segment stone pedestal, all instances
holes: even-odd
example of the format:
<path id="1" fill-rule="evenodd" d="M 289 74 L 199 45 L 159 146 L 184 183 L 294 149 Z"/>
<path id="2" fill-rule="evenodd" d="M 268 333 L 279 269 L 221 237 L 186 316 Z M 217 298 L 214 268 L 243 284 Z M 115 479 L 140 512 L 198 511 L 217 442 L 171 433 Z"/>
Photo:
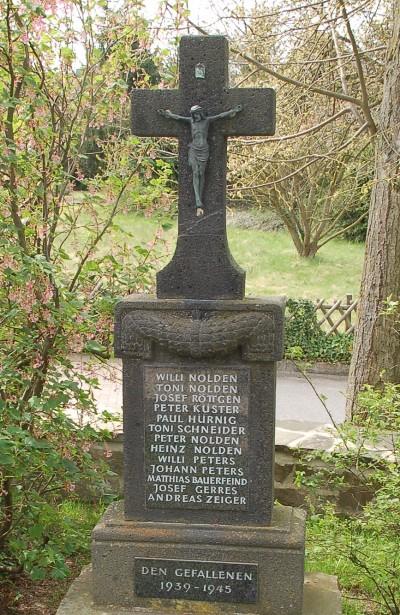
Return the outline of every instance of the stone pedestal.
<path id="1" fill-rule="evenodd" d="M 93 594 L 97 603 L 139 607 L 157 607 L 161 612 L 170 613 L 180 611 L 185 613 L 222 615 L 226 613 L 268 615 L 302 615 L 304 572 L 304 536 L 305 512 L 288 507 L 275 506 L 272 526 L 235 526 L 126 521 L 123 516 L 122 503 L 111 506 L 93 533 Z"/>
<path id="2" fill-rule="evenodd" d="M 257 300 L 165 300 L 133 296 L 117 304 L 115 352 L 123 361 L 124 472 L 125 494 L 125 518 L 140 521 L 250 525 L 271 524 L 273 500 L 276 361 L 283 356 L 283 298 Z"/>

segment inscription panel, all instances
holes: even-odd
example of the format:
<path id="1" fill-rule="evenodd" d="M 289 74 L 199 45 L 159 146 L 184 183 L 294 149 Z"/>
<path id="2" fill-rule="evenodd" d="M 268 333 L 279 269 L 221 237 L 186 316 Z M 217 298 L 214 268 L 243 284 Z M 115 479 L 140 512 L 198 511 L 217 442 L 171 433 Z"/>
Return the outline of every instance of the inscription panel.
<path id="1" fill-rule="evenodd" d="M 192 561 L 142 558 L 135 558 L 135 592 L 137 596 L 141 597 L 183 600 L 191 600 L 215 602 L 252 603 L 257 602 L 258 586 L 258 564 L 218 562 Z"/>
<path id="2" fill-rule="evenodd" d="M 145 502 L 147 508 L 178 508 L 212 510 L 234 510 L 245 511 L 249 509 L 248 439 L 249 372 L 247 368 L 224 367 L 206 368 L 154 365 L 144 367 L 145 460 Z"/>

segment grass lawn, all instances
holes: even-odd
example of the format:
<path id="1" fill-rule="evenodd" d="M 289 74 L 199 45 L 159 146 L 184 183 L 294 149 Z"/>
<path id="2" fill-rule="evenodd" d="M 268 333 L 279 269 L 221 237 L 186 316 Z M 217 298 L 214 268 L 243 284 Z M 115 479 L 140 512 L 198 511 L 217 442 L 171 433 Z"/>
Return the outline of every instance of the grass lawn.
<path id="1" fill-rule="evenodd" d="M 302 258 L 298 256 L 288 233 L 283 231 L 271 232 L 247 230 L 236 228 L 227 228 L 232 253 L 237 261 L 247 272 L 247 294 L 251 296 L 276 295 L 282 294 L 295 298 L 308 298 L 312 299 L 323 298 L 330 299 L 343 297 L 348 293 L 358 295 L 364 249 L 363 245 L 336 240 L 324 246 L 314 259 Z"/>
<path id="2" fill-rule="evenodd" d="M 322 248 L 313 259 L 302 258 L 298 256 L 289 234 L 283 230 L 269 230 L 271 213 L 256 210 L 228 210 L 228 236 L 231 252 L 237 262 L 246 272 L 246 295 L 251 296 L 285 295 L 292 298 L 306 298 L 313 299 L 324 298 L 328 300 L 343 298 L 348 294 L 358 296 L 364 253 L 364 245 L 339 239 L 331 241 Z M 156 214 L 147 217 L 140 212 L 127 212 L 116 216 L 111 234 L 107 233 L 98 247 L 98 253 L 107 254 L 110 250 L 110 245 L 121 246 L 125 244 L 131 248 L 137 245 L 151 244 L 160 225 L 160 220 Z M 177 221 L 168 219 L 160 219 L 172 228 L 162 232 L 162 241 L 158 243 L 156 270 L 160 269 L 171 257 L 174 252 L 177 232 Z M 88 209 L 84 204 L 79 220 L 79 229 L 72 234 L 64 248 L 72 255 L 76 254 L 88 238 L 84 226 L 93 224 Z M 98 193 L 96 210 L 104 216 L 109 214 L 109 202 Z M 72 193 L 70 201 L 79 207 L 85 197 L 90 199 L 90 195 L 78 191 Z M 119 231 L 119 227 L 125 232 Z"/>
<path id="3" fill-rule="evenodd" d="M 364 249 L 363 244 L 355 244 L 342 240 L 335 240 L 324 246 L 314 259 L 299 258 L 289 235 L 286 231 L 266 231 L 241 228 L 237 225 L 228 225 L 228 234 L 231 251 L 235 259 L 247 272 L 246 294 L 250 296 L 285 295 L 295 298 L 325 299 L 342 298 L 348 293 L 358 295 Z M 138 214 L 131 213 L 117 216 L 116 223 L 131 233 L 133 244 L 151 241 L 157 228 L 157 221 Z M 162 261 L 166 262 L 174 250 L 176 235 L 176 223 L 173 228 L 164 232 L 165 246 Z M 115 241 L 126 241 L 117 231 L 113 231 Z"/>

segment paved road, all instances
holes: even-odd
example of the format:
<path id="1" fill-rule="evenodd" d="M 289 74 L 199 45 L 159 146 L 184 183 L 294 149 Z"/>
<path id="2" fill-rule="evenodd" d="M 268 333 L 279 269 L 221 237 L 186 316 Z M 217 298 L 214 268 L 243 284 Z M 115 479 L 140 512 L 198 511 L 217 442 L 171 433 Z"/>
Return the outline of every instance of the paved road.
<path id="1" fill-rule="evenodd" d="M 302 376 L 284 373 L 278 373 L 277 386 L 277 421 L 282 424 L 288 421 L 293 422 L 303 422 L 319 424 L 331 422 L 329 416 L 318 395 L 324 396 L 326 405 L 335 422 L 343 422 L 345 417 L 345 396 L 347 380 L 345 376 L 331 376 L 312 374 L 308 375 L 318 393 L 315 392 L 309 382 Z"/>

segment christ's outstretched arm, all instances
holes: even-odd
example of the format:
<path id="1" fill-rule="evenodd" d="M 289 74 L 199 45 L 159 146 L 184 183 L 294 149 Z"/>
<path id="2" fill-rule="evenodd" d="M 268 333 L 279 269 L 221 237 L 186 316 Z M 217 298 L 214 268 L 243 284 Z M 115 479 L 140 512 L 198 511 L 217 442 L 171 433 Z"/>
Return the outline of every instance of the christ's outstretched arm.
<path id="1" fill-rule="evenodd" d="M 213 121 L 226 118 L 231 118 L 235 117 L 237 113 L 241 112 L 243 110 L 243 106 L 240 104 L 235 107 L 225 112 L 223 112 L 214 116 L 208 116 L 208 121 Z"/>
<path id="2" fill-rule="evenodd" d="M 159 108 L 158 113 L 164 117 L 175 120 L 189 122 L 191 121 L 191 117 L 187 117 L 178 115 L 173 113 L 168 109 L 160 109 Z"/>

